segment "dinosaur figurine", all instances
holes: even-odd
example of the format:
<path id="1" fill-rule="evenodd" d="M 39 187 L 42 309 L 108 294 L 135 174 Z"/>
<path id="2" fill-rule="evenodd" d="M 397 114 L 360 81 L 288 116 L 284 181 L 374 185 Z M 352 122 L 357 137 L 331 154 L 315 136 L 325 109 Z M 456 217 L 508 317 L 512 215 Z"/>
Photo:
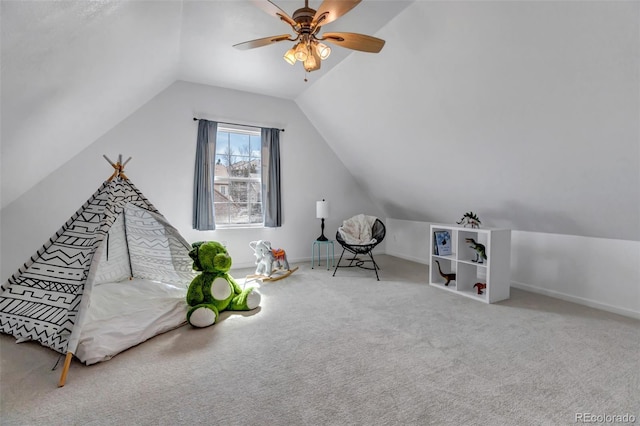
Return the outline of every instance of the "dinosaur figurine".
<path id="1" fill-rule="evenodd" d="M 437 263 L 438 267 L 439 273 L 446 281 L 443 285 L 448 286 L 451 281 L 455 281 L 456 279 L 456 274 L 454 273 L 443 273 L 441 269 L 440 264 L 437 260 L 433 260 Z"/>
<path id="2" fill-rule="evenodd" d="M 478 295 L 482 295 L 483 293 L 482 289 L 486 289 L 486 283 L 477 282 L 477 283 L 472 287 L 477 288 L 477 293 Z"/>
<path id="3" fill-rule="evenodd" d="M 481 222 L 478 216 L 471 211 L 464 214 L 460 221 L 456 222 L 458 224 L 463 224 L 464 227 L 471 226 L 471 228 L 478 228 L 481 223 Z"/>
<path id="4" fill-rule="evenodd" d="M 485 246 L 483 244 L 477 243 L 476 243 L 474 239 L 470 238 L 465 238 L 465 242 L 469 243 L 471 248 L 476 251 L 476 259 L 471 262 L 476 262 L 481 264 L 483 263 L 483 259 L 487 259 L 486 250 Z"/>

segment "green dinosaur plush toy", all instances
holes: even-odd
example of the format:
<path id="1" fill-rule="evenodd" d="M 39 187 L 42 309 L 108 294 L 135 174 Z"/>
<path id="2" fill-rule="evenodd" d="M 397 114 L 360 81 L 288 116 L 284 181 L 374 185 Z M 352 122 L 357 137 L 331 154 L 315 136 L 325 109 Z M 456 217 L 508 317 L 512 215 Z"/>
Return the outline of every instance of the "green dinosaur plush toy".
<path id="1" fill-rule="evenodd" d="M 225 310 L 238 311 L 252 310 L 259 306 L 262 296 L 252 287 L 242 290 L 228 272 L 231 268 L 232 260 L 224 246 L 214 241 L 193 243 L 189 255 L 193 260 L 193 269 L 202 273 L 194 278 L 189 286 L 187 294 L 187 302 L 190 307 L 187 313 L 187 320 L 193 327 L 206 327 L 214 324 L 218 319 L 219 314 Z"/>

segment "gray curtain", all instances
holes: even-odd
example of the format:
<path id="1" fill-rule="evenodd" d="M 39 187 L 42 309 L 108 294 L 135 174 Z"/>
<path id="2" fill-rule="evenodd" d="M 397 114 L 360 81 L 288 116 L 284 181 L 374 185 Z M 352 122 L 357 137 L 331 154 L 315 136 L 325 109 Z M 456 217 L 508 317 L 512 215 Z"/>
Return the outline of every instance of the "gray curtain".
<path id="1" fill-rule="evenodd" d="M 217 128 L 217 122 L 200 119 L 198 126 L 197 142 L 195 166 L 194 181 L 193 210 L 193 228 L 199 230 L 215 230 L 214 195 L 214 175 L 215 151 Z"/>
<path id="2" fill-rule="evenodd" d="M 280 227 L 282 223 L 281 196 L 280 183 L 280 160 L 279 137 L 280 130 L 273 128 L 262 128 L 261 132 L 262 150 L 262 177 L 264 224 L 265 227 Z"/>

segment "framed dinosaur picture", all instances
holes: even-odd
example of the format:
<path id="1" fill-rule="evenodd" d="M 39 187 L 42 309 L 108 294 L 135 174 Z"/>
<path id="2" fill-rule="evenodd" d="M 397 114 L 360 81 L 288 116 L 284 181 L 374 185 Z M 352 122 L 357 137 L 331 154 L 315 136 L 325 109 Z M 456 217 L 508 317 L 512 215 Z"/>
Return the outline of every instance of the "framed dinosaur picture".
<path id="1" fill-rule="evenodd" d="M 444 256 L 451 255 L 452 253 L 451 235 L 450 235 L 449 231 L 435 231 L 434 235 L 436 246 L 437 255 Z"/>

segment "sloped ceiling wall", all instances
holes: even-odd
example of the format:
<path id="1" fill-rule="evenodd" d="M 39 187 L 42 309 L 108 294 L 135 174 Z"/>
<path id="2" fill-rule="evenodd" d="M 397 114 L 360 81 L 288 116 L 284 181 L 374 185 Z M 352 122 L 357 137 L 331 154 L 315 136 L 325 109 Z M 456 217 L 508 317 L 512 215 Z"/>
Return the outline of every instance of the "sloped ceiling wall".
<path id="1" fill-rule="evenodd" d="M 348 49 L 336 48 L 327 62 L 304 83 L 305 72 L 300 65 L 292 67 L 282 60 L 282 55 L 291 44 L 287 42 L 248 51 L 235 50 L 231 45 L 244 41 L 287 32 L 291 28 L 247 0 L 228 1 L 188 0 L 156 1 L 122 0 L 87 1 L 83 0 L 41 1 L 2 0 L 0 5 L 2 58 L 1 63 L 2 152 L 1 179 L 2 209 L 8 205 L 175 81 L 181 80 L 292 99 L 315 82 L 351 53 Z M 360 3 L 356 10 L 325 26 L 322 30 L 374 33 L 411 2 L 370 0 Z M 277 0 L 277 5 L 289 13 L 304 5 L 303 0 Z M 311 0 L 309 6 L 317 8 L 323 1 Z"/>
<path id="2" fill-rule="evenodd" d="M 2 103 L 2 152 L 2 207 L 4 207 L 90 144 L 175 80 L 178 66 L 182 6 L 180 2 L 91 2 L 85 1 L 39 2 L 3 1 L 1 5 L 2 17 Z"/>
<path id="3" fill-rule="evenodd" d="M 380 55 L 349 57 L 297 99 L 298 104 L 353 174 L 391 218 L 452 223 L 470 209 L 479 215 L 484 225 L 509 227 L 518 230 L 634 240 L 640 240 L 640 145 L 639 140 L 640 2 L 428 2 L 416 1 L 375 35 L 388 41 Z"/>
<path id="4" fill-rule="evenodd" d="M 388 43 L 379 55 L 355 53 L 340 63 L 341 55 L 332 56 L 331 71 L 316 75 L 296 102 L 364 188 L 372 194 L 389 218 L 450 222 L 473 209 L 487 226 L 504 226 L 518 230 L 640 240 L 639 57 L 640 2 L 412 2 L 380 2 L 372 0 L 358 5 L 358 12 L 340 19 L 346 25 L 332 30 L 352 29 L 385 38 Z M 245 72 L 234 73 L 236 86 L 225 85 L 216 69 L 228 58 L 231 40 L 243 41 L 268 28 L 242 24 L 246 21 L 281 25 L 245 2 L 103 1 L 28 2 L 2 1 L 2 120 L 1 139 L 3 208 L 179 78 L 193 81 L 213 76 L 202 82 L 247 90 L 249 81 L 256 91 L 268 91 L 292 76 L 267 72 L 270 48 L 233 59 L 261 63 L 261 84 Z M 199 21 L 197 5 L 230 18 L 215 25 Z M 375 17 L 376 32 L 352 23 L 356 16 Z M 210 29 L 219 27 L 224 50 L 206 49 L 218 39 Z M 384 27 L 379 17 L 401 13 Z M 197 64 L 206 65 L 206 71 L 192 71 Z M 191 49 L 198 42 L 203 54 Z M 296 2 L 285 2 L 288 11 Z M 278 54 L 271 59 L 283 64 Z"/>

